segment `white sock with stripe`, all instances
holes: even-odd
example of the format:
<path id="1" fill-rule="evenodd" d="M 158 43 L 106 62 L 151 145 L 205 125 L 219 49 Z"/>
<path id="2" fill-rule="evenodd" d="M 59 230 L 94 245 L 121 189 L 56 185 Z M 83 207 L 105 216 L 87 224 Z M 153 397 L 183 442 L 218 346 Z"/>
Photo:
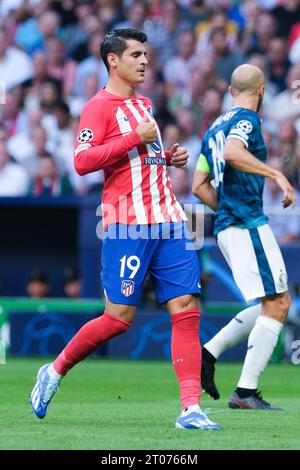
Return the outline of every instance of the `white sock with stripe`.
<path id="1" fill-rule="evenodd" d="M 255 324 L 249 336 L 248 343 L 248 350 L 244 362 L 242 373 L 238 385 L 239 388 L 256 389 L 258 385 L 258 381 L 260 376 L 267 364 L 277 343 L 278 337 L 283 326 L 283 324 L 272 318 L 266 316 L 260 315 L 257 319 Z"/>
<path id="2" fill-rule="evenodd" d="M 253 328 L 257 318 L 261 312 L 261 303 L 247 308 L 240 312 L 207 343 L 204 346 L 216 359 L 226 350 L 245 340 Z"/>

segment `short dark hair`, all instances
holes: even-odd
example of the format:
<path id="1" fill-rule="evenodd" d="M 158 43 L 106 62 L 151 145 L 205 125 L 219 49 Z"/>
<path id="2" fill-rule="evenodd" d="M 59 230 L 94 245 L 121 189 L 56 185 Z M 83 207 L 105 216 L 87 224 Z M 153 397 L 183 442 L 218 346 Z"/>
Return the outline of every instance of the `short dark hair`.
<path id="1" fill-rule="evenodd" d="M 70 109 L 68 105 L 65 101 L 61 100 L 57 100 L 54 106 L 55 111 L 56 110 L 58 110 L 62 111 L 67 114 L 70 114 Z"/>
<path id="2" fill-rule="evenodd" d="M 144 33 L 134 29 L 129 28 L 127 29 L 117 29 L 113 30 L 106 34 L 100 46 L 100 54 L 103 61 L 108 71 L 109 71 L 109 66 L 108 62 L 107 57 L 109 53 L 113 53 L 119 56 L 121 56 L 128 47 L 127 40 L 135 40 L 142 43 L 147 42 L 147 35 Z"/>
<path id="3" fill-rule="evenodd" d="M 31 272 L 28 279 L 28 283 L 31 282 L 40 282 L 44 284 L 49 284 L 49 279 L 46 273 L 42 271 L 39 269 L 36 268 L 31 271 Z"/>
<path id="4" fill-rule="evenodd" d="M 80 279 L 79 272 L 77 268 L 71 267 L 69 266 L 64 269 L 64 282 L 65 284 L 69 282 L 77 281 Z"/>

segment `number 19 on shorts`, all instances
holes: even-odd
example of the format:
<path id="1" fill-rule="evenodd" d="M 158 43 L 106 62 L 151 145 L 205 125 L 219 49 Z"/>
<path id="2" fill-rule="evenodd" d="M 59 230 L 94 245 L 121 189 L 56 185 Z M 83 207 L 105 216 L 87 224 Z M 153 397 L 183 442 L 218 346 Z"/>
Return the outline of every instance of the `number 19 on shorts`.
<path id="1" fill-rule="evenodd" d="M 121 265 L 120 268 L 120 277 L 124 279 L 125 273 L 125 268 L 127 267 L 131 272 L 129 276 L 129 279 L 133 279 L 137 273 L 140 267 L 140 260 L 137 256 L 133 255 L 127 257 L 127 255 L 124 255 L 120 260 Z"/>

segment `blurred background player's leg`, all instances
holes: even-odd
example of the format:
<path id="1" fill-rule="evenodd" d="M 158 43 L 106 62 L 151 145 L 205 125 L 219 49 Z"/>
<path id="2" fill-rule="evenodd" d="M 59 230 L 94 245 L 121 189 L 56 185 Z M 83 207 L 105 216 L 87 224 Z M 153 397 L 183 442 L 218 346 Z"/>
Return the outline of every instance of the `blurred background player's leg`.
<path id="1" fill-rule="evenodd" d="M 287 316 L 290 304 L 290 297 L 288 292 L 279 295 L 262 299 L 262 314 L 257 319 L 248 339 L 248 348 L 243 367 L 242 373 L 236 390 L 232 396 L 229 403 L 230 408 L 256 408 L 275 410 L 281 409 L 273 406 L 263 400 L 260 394 L 257 393 L 258 381 L 270 358 L 275 347 L 284 322 Z"/>
<path id="2" fill-rule="evenodd" d="M 203 353 L 203 377 L 204 387 L 216 400 L 220 396 L 214 381 L 214 362 L 224 349 L 242 340 L 244 335 L 250 332 L 248 340 L 248 350 L 245 360 L 242 375 L 238 386 L 229 403 L 231 408 L 263 408 L 271 409 L 270 405 L 257 394 L 258 379 L 270 359 L 289 309 L 290 299 L 287 290 L 287 277 L 284 262 L 278 245 L 267 223 L 257 228 L 249 229 L 234 227 L 229 227 L 219 233 L 217 238 L 219 246 L 232 271 L 235 282 L 248 302 L 257 298 L 261 298 L 261 304 L 245 310 L 236 316 L 244 323 L 233 320 L 210 342 L 205 345 Z"/>
<path id="3" fill-rule="evenodd" d="M 215 368 L 214 364 L 223 352 L 240 343 L 246 339 L 254 326 L 257 318 L 261 312 L 261 303 L 247 308 L 240 312 L 208 342 L 202 347 L 202 361 L 201 378 L 203 390 L 215 399 L 219 399 L 220 395 L 214 380 Z"/>

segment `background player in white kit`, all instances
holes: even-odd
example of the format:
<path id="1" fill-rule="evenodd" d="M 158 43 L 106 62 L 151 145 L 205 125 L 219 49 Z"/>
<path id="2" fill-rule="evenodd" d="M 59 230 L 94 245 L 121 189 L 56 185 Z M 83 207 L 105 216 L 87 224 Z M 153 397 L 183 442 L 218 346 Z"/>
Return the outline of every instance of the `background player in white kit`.
<path id="1" fill-rule="evenodd" d="M 261 131 L 261 124 L 258 112 L 264 95 L 264 76 L 260 69 L 249 64 L 245 64 L 236 68 L 232 75 L 230 91 L 233 98 L 233 107 L 227 112 L 221 115 L 210 127 L 205 134 L 194 180 L 193 191 L 201 200 L 215 211 L 214 233 L 220 248 L 231 269 L 236 283 L 247 301 L 260 300 L 260 304 L 247 308 L 241 312 L 203 347 L 202 378 L 202 386 L 213 398 L 218 399 L 219 394 L 214 381 L 214 364 L 222 352 L 245 339 L 249 335 L 247 352 L 238 386 L 229 402 L 229 408 L 260 409 L 279 409 L 266 402 L 258 391 L 258 380 L 270 358 L 287 315 L 290 303 L 285 265 L 278 245 L 264 215 L 262 201 L 262 194 L 265 176 L 274 179 L 283 192 L 283 208 L 295 203 L 295 192 L 283 174 L 265 164 L 266 150 Z"/>

